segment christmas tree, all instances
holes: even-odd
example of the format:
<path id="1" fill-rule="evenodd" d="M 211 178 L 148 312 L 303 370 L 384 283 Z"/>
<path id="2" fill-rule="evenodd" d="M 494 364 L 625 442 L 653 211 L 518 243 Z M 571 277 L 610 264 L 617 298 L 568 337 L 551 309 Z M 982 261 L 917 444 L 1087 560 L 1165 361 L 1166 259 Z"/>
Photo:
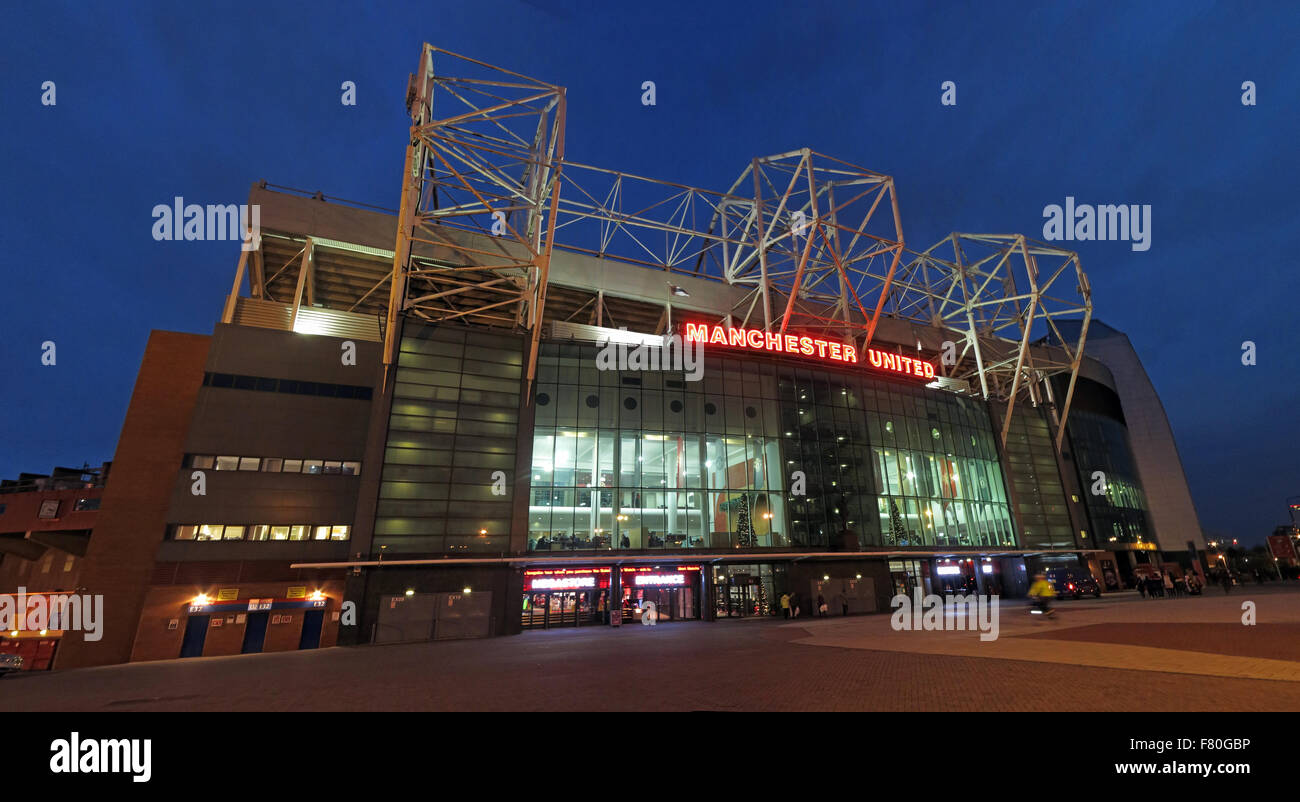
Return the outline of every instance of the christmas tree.
<path id="1" fill-rule="evenodd" d="M 771 614 L 767 598 L 765 583 L 760 579 L 757 586 L 757 596 L 758 614 L 764 616 Z"/>
<path id="2" fill-rule="evenodd" d="M 756 539 L 750 514 L 750 506 L 747 494 L 742 493 L 737 502 L 736 532 L 738 545 L 742 547 L 750 547 L 756 545 Z"/>
<path id="3" fill-rule="evenodd" d="M 900 512 L 896 500 L 891 498 L 890 501 L 890 545 L 908 545 L 907 540 L 907 532 Z"/>

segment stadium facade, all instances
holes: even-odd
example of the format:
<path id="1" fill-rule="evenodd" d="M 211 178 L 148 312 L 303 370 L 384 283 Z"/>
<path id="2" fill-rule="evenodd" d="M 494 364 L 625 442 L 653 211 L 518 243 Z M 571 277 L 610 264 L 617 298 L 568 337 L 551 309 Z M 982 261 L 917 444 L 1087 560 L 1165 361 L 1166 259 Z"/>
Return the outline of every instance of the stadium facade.
<path id="1" fill-rule="evenodd" d="M 1204 545 L 1181 471 L 1166 473 L 1172 433 L 1157 459 L 1126 424 L 1133 414 L 1166 422 L 1151 388 L 1085 354 L 1094 308 L 1077 255 L 1018 235 L 952 234 L 924 252 L 908 249 L 891 178 L 806 150 L 752 160 L 726 192 L 711 192 L 579 164 L 563 156 L 564 90 L 426 46 L 407 94 L 413 125 L 395 213 L 258 183 L 247 201 L 261 210 L 255 247 L 241 251 L 231 292 L 212 335 L 152 334 L 78 583 L 106 595 L 119 625 L 99 644 L 68 641 L 57 666 L 363 643 L 488 636 L 563 626 L 616 626 L 638 620 L 653 602 L 659 621 L 712 621 L 778 614 L 783 594 L 810 610 L 820 596 L 836 615 L 885 611 L 895 593 L 962 591 L 1019 595 L 1041 567 L 1078 566 L 1114 590 L 1163 562 L 1201 572 Z M 1143 488 L 1161 486 L 1158 517 Z"/>

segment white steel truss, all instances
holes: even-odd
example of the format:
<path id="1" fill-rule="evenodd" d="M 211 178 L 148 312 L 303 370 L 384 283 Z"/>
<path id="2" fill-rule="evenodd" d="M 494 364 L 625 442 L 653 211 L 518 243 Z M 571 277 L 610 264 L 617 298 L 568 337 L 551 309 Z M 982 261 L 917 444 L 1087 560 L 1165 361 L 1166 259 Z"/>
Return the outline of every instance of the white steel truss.
<path id="1" fill-rule="evenodd" d="M 1058 450 L 1061 444 L 1082 358 L 1092 309 L 1090 285 L 1076 253 L 1015 234 L 952 234 L 912 258 L 894 280 L 885 314 L 920 322 L 961 335 L 961 343 L 954 342 L 953 359 L 940 361 L 936 368 L 943 375 L 977 384 L 983 396 L 1008 401 L 1001 437 L 1004 444 L 1017 397 L 1027 395 L 1034 404 L 1046 400 L 1056 412 Z M 1058 409 L 1049 379 L 1059 374 L 1069 374 L 1066 395 Z M 1077 337 L 1067 337 L 1058 324 L 1065 319 L 1081 321 Z"/>
<path id="2" fill-rule="evenodd" d="M 730 308 L 716 310 L 719 321 L 768 331 L 805 330 L 864 347 L 871 343 L 882 314 L 960 334 L 962 341 L 955 363 L 935 365 L 943 375 L 977 384 L 985 397 L 1009 400 L 1003 442 L 1017 396 L 1051 396 L 1050 377 L 1068 372 L 1070 379 L 1059 417 L 1058 447 L 1063 434 L 1091 314 L 1090 290 L 1076 254 L 1016 235 L 953 234 L 902 265 L 905 246 L 893 178 L 805 149 L 754 159 L 726 192 L 709 191 L 570 161 L 564 156 L 565 89 L 426 44 L 406 96 L 412 124 L 406 159 L 385 337 L 385 364 L 394 363 L 399 317 L 511 327 L 531 335 L 526 374 L 531 392 L 554 248 L 725 283 L 746 290 Z M 1066 316 L 1083 318 L 1078 340 L 1068 342 L 1055 323 Z"/>

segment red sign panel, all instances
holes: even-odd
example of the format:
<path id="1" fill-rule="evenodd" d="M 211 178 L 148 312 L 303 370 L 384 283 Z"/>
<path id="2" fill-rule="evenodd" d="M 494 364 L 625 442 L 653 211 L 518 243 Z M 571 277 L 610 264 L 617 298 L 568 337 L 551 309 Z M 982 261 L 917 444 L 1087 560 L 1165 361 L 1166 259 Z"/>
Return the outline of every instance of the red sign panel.
<path id="1" fill-rule="evenodd" d="M 855 346 L 811 336 L 766 332 L 761 330 L 729 327 L 712 324 L 686 323 L 684 337 L 685 342 L 699 342 L 711 345 L 722 345 L 772 353 L 781 353 L 822 360 L 850 364 L 859 364 L 860 358 Z M 872 367 L 900 375 L 930 380 L 935 377 L 934 366 L 927 361 L 868 347 L 862 356 Z"/>
<path id="2" fill-rule="evenodd" d="M 1292 560 L 1297 559 L 1297 556 L 1294 544 L 1289 535 L 1269 535 L 1268 540 L 1271 553 L 1274 558 L 1280 560 Z"/>
<path id="3" fill-rule="evenodd" d="M 579 590 L 608 588 L 610 583 L 610 568 L 577 568 L 529 569 L 524 572 L 524 591 Z"/>
<path id="4" fill-rule="evenodd" d="M 700 566 L 681 565 L 669 568 L 664 568 L 643 566 L 639 567 L 624 567 L 620 569 L 622 585 L 626 588 L 681 587 L 695 583 L 699 579 Z"/>
<path id="5" fill-rule="evenodd" d="M 585 567 L 581 568 L 527 569 L 524 573 L 524 592 L 534 592 L 607 589 L 610 585 L 611 569 L 607 567 Z M 624 588 L 681 587 L 698 583 L 701 565 L 677 565 L 668 567 L 634 566 L 624 566 L 620 568 L 620 580 Z"/>

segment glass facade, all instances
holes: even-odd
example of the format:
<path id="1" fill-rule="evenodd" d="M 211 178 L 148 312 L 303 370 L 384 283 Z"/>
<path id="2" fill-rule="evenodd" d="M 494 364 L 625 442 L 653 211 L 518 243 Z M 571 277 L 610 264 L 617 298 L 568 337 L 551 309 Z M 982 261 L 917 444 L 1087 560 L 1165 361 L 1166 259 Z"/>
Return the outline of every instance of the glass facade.
<path id="1" fill-rule="evenodd" d="M 1147 506 L 1124 424 L 1107 415 L 1085 410 L 1071 411 L 1067 425 L 1085 501 L 1098 545 L 1105 547 L 1110 544 L 1123 543 L 1153 542 L 1147 516 Z M 1093 493 L 1094 489 L 1103 489 L 1103 493 Z M 1096 476 L 1097 472 L 1104 474 L 1104 478 Z"/>
<path id="2" fill-rule="evenodd" d="M 1052 431 L 1039 408 L 1018 403 L 1013 413 L 1006 446 L 1008 473 L 1015 501 L 1016 519 L 1020 526 L 1021 544 L 1027 548 L 1050 549 L 1068 549 L 1076 547 L 1075 534 L 1065 502 L 1066 497 L 1056 457 Z M 993 407 L 999 419 L 1006 414 L 1006 406 L 1000 403 Z"/>
<path id="3" fill-rule="evenodd" d="M 514 474 L 523 352 L 523 337 L 406 323 L 401 341 L 377 508 L 373 549 L 390 554 L 508 552 L 514 482 L 495 483 L 487 478 L 500 470 L 507 479 Z"/>
<path id="4" fill-rule="evenodd" d="M 548 343 L 539 355 L 529 508 L 529 551 L 709 548 L 852 548 L 873 545 L 908 547 L 1016 545 L 988 415 L 978 402 L 940 391 L 883 380 L 864 372 L 817 370 L 770 358 L 706 357 L 701 381 L 691 383 L 681 372 L 598 371 L 595 346 Z"/>

